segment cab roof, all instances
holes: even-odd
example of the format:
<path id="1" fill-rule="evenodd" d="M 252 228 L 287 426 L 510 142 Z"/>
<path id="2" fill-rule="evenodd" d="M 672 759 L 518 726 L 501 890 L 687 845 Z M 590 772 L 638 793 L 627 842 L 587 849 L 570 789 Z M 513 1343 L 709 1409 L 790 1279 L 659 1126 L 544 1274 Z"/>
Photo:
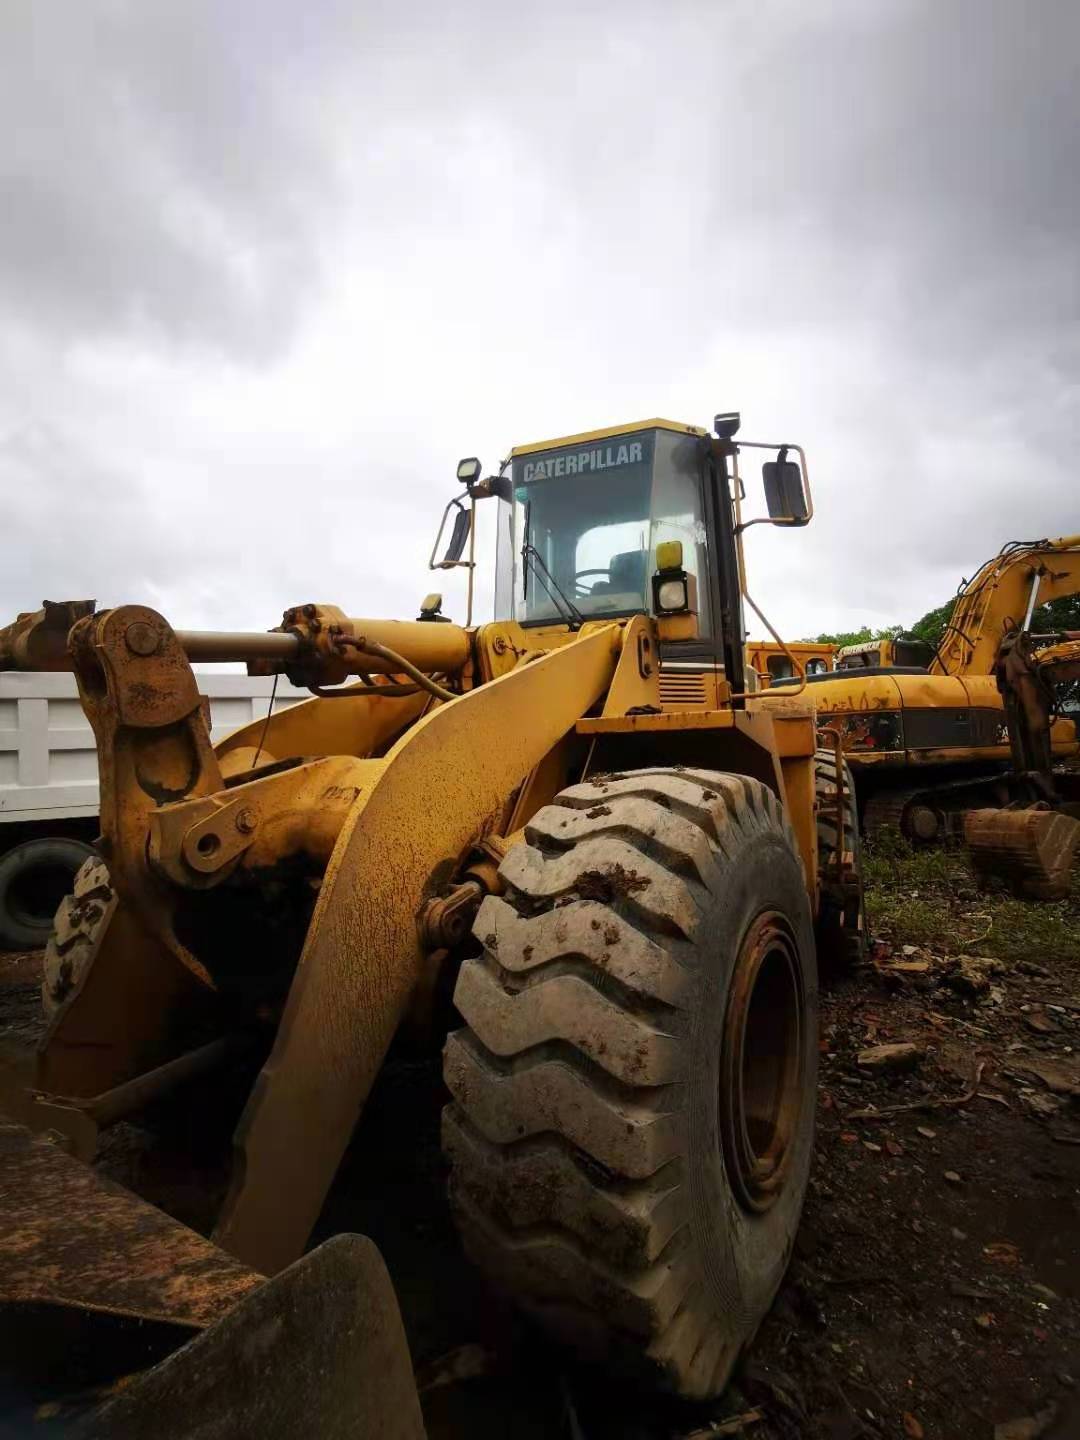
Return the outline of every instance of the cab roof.
<path id="1" fill-rule="evenodd" d="M 613 426 L 514 447 L 510 453 L 514 457 L 572 445 L 577 445 L 646 430 L 661 429 L 680 434 L 706 436 L 709 432 L 701 427 L 687 425 L 661 418 L 656 418 Z"/>

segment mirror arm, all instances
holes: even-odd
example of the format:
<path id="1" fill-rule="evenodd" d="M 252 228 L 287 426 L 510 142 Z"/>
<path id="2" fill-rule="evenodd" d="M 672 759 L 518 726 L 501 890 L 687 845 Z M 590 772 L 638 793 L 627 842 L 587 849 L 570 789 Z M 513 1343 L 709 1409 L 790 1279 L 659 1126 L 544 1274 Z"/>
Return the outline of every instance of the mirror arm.
<path id="1" fill-rule="evenodd" d="M 808 525 L 814 516 L 814 506 L 805 451 L 802 446 L 795 444 L 780 445 L 761 442 L 751 442 L 740 439 L 737 443 L 738 449 L 755 448 L 778 452 L 794 451 L 799 458 L 804 485 L 807 508 L 806 516 L 797 520 L 779 520 L 772 517 L 760 517 L 744 522 L 739 519 L 734 529 L 737 535 L 754 524 L 764 523 L 794 528 Z"/>
<path id="2" fill-rule="evenodd" d="M 783 525 L 792 525 L 797 522 L 779 520 L 772 517 L 764 516 L 741 522 L 735 526 L 735 534 L 740 535 L 753 526 L 758 524 Z M 801 525 L 806 522 L 799 521 L 798 524 Z"/>
<path id="3" fill-rule="evenodd" d="M 444 511 L 429 560 L 429 570 L 467 567 L 473 564 L 472 555 L 474 546 L 470 545 L 470 560 L 457 559 L 451 560 L 445 559 L 440 561 L 436 559 L 448 517 L 452 508 L 456 506 L 462 513 L 466 513 L 463 498 L 454 497 L 448 503 Z M 475 530 L 475 500 L 470 506 L 470 530 Z"/>
<path id="4" fill-rule="evenodd" d="M 469 532 L 469 557 L 466 563 L 468 574 L 466 627 L 470 627 L 472 623 L 474 595 L 476 526 L 476 500 L 475 496 L 470 495 Z"/>

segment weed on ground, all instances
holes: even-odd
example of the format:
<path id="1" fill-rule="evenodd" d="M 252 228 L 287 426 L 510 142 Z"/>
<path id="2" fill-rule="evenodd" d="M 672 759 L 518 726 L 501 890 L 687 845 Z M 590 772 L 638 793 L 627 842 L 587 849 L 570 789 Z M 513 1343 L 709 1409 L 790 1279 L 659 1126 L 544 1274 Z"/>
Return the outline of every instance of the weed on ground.
<path id="1" fill-rule="evenodd" d="M 1038 958 L 1045 962 L 1080 962 L 1080 861 L 1075 868 L 1071 898 L 1054 902 L 1015 899 L 1002 885 L 981 886 L 963 850 L 913 849 L 896 832 L 885 832 L 866 845 L 863 864 L 867 890 L 867 909 L 871 934 L 894 945 L 945 945 L 959 953 L 975 954 L 1008 960 Z"/>

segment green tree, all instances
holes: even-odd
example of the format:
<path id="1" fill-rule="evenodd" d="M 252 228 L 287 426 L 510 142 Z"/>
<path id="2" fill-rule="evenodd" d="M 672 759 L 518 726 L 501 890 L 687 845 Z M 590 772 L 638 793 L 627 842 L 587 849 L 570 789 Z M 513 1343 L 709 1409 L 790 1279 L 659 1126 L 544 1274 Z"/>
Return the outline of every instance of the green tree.
<path id="1" fill-rule="evenodd" d="M 1031 629 L 1035 633 L 1053 633 L 1061 631 L 1080 631 L 1080 595 L 1066 596 L 1037 607 L 1033 614 Z M 1056 703 L 1058 710 L 1075 719 L 1080 713 L 1080 680 L 1061 682 L 1056 688 Z"/>
<path id="2" fill-rule="evenodd" d="M 803 643 L 834 644 L 839 647 L 870 642 L 875 640 L 892 639 L 902 633 L 902 627 L 897 625 L 874 630 L 864 625 L 858 630 L 846 632 L 822 633 Z"/>
<path id="3" fill-rule="evenodd" d="M 942 605 L 928 612 L 911 626 L 911 633 L 928 643 L 936 649 L 940 644 L 944 635 L 946 626 L 952 614 L 956 601 L 955 596 Z"/>
<path id="4" fill-rule="evenodd" d="M 1063 597 L 1036 607 L 1033 616 L 1031 629 L 1036 633 L 1047 633 L 1061 631 L 1080 631 L 1080 594 Z"/>
<path id="5" fill-rule="evenodd" d="M 929 611 L 907 629 L 898 625 L 875 630 L 865 624 L 857 630 L 819 634 L 805 643 L 834 644 L 840 647 L 883 639 L 890 639 L 905 635 L 912 635 L 927 642 L 936 649 L 940 645 L 957 600 L 955 596 L 941 605 Z M 1037 607 L 1033 616 L 1031 629 L 1036 633 L 1052 633 L 1062 631 L 1080 631 L 1080 594 L 1064 597 Z M 1080 681 L 1073 687 L 1080 696 Z"/>

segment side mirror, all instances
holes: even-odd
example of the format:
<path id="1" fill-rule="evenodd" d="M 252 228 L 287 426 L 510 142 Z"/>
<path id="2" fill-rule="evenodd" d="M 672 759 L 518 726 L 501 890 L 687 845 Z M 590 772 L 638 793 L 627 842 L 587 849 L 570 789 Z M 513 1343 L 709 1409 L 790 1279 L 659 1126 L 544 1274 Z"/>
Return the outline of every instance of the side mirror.
<path id="1" fill-rule="evenodd" d="M 786 460 L 786 451 L 782 450 L 778 459 L 763 464 L 762 473 L 769 518 L 775 523 L 798 526 L 808 523 L 810 513 L 803 474 L 799 462 Z"/>
<path id="2" fill-rule="evenodd" d="M 445 508 L 429 561 L 429 569 L 449 569 L 460 565 L 471 566 L 471 562 L 461 559 L 472 532 L 473 516 L 472 511 L 455 498 L 450 501 Z M 435 559 L 451 510 L 455 510 L 451 531 L 446 551 L 441 560 Z"/>

